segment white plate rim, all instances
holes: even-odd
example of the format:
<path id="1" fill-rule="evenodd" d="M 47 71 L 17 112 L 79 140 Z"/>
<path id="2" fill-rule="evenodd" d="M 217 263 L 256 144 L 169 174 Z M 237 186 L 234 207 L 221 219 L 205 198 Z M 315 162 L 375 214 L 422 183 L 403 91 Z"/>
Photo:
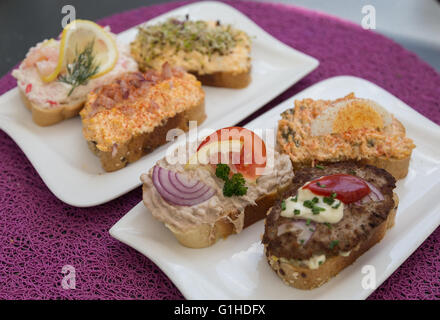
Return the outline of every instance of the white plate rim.
<path id="1" fill-rule="evenodd" d="M 268 115 L 268 113 L 279 114 L 281 110 L 285 110 L 287 105 L 292 106 L 292 102 L 296 97 L 303 96 L 307 96 L 307 93 L 321 86 L 333 81 L 348 80 L 371 86 L 393 97 L 401 106 L 405 108 L 417 118 L 427 120 L 424 124 L 428 130 L 432 130 L 432 134 L 440 138 L 440 126 L 430 120 L 384 89 L 369 81 L 361 78 L 350 76 L 337 76 L 320 81 L 291 97 L 249 123 L 245 127 L 252 129 L 261 118 Z M 393 260 L 392 265 L 388 265 L 385 271 L 381 273 L 378 279 L 376 289 L 380 286 L 434 231 L 440 224 L 440 215 L 435 215 L 431 212 L 440 212 L 440 204 L 437 204 L 431 211 L 430 215 L 424 218 L 424 220 L 414 225 L 411 236 L 404 236 L 411 239 L 411 247 L 407 250 L 405 254 L 401 254 L 397 260 Z M 124 233 L 123 227 L 126 220 L 130 219 L 132 214 L 144 204 L 140 202 L 117 222 L 109 231 L 112 237 L 133 248 L 153 261 L 170 279 L 187 299 L 193 299 L 193 293 L 190 288 L 183 283 L 173 274 L 173 270 L 167 267 L 159 257 L 147 253 L 148 249 L 143 248 L 139 243 L 133 243 Z M 365 299 L 375 291 L 374 290 L 363 290 L 361 294 L 356 297 L 356 299 Z M 366 253 L 357 260 L 360 260 L 364 256 L 387 241 L 386 236 L 383 241 L 377 244 Z M 420 232 L 415 233 L 415 226 L 418 226 Z M 273 299 L 270 296 L 265 299 Z M 353 299 L 351 296 L 345 299 Z M 396 230 L 396 225 L 392 230 Z M 350 266 L 345 269 L 352 268 Z M 423 224 L 422 222 L 429 222 Z"/>
<path id="2" fill-rule="evenodd" d="M 59 182 L 57 177 L 45 165 L 36 154 L 34 143 L 38 143 L 38 139 L 25 133 L 18 124 L 12 123 L 8 117 L 3 114 L 0 108 L 0 128 L 6 132 L 10 138 L 14 140 L 34 167 L 45 184 L 56 197 L 67 204 L 78 207 L 89 207 L 103 204 L 131 191 L 141 184 L 140 180 L 125 181 L 118 185 L 111 179 L 113 173 L 106 173 L 96 180 L 96 174 L 91 174 L 78 170 L 66 178 L 65 184 Z M 245 15 L 233 7 L 223 3 L 214 1 L 205 1 L 182 6 L 142 23 L 154 23 L 170 16 L 180 15 L 191 10 L 214 10 L 218 9 L 227 10 L 258 30 L 258 36 L 264 40 L 268 40 L 302 60 L 303 66 L 301 70 L 292 80 L 280 83 L 276 92 L 265 92 L 251 100 L 248 104 L 258 106 L 251 109 L 250 113 L 240 108 L 226 115 L 215 122 L 215 126 L 222 127 L 233 125 L 239 122 L 256 111 L 317 68 L 319 64 L 318 60 L 295 49 L 288 46 L 270 35 Z M 92 182 L 96 184 L 93 197 L 90 196 L 78 186 Z M 19 91 L 16 87 L 0 96 L 0 105 Z M 137 28 L 137 25 L 118 34 L 118 37 L 123 37 Z M 54 166 L 65 170 L 68 166 L 55 162 Z M 136 162 L 145 161 L 151 155 L 147 155 Z M 53 157 L 58 158 L 48 147 L 45 151 L 53 153 Z M 82 178 L 78 179 L 75 174 L 81 174 Z M 72 189 L 69 185 L 75 185 L 77 189 Z M 40 145 L 42 147 L 44 152 L 45 145 Z M 61 162 L 63 161 L 59 156 Z"/>

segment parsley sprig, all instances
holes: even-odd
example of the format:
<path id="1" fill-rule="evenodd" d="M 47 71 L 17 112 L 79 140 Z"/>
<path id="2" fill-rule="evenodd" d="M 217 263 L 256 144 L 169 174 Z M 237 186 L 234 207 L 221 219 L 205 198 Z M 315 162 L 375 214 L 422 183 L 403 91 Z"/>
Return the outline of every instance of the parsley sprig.
<path id="1" fill-rule="evenodd" d="M 93 54 L 94 40 L 93 40 L 87 44 L 84 49 L 80 53 L 76 48 L 75 56 L 74 60 L 70 63 L 67 64 L 67 74 L 60 76 L 58 80 L 61 82 L 67 83 L 73 87 L 71 89 L 68 94 L 69 97 L 72 93 L 78 86 L 87 84 L 89 79 L 98 73 L 99 68 L 99 64 L 95 61 L 95 57 Z"/>
<path id="2" fill-rule="evenodd" d="M 224 196 L 228 197 L 237 196 L 242 196 L 246 194 L 248 187 L 245 187 L 245 180 L 242 174 L 240 173 L 233 174 L 231 178 L 229 178 L 230 168 L 227 164 L 218 164 L 216 168 L 216 176 L 221 179 L 225 181 L 223 188 L 223 192 Z"/>

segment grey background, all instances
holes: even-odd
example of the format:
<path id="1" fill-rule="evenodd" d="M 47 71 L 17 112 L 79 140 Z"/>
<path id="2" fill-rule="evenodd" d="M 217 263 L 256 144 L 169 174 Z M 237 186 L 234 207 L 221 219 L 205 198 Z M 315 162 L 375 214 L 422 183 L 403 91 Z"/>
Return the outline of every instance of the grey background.
<path id="1" fill-rule="evenodd" d="M 0 76 L 6 73 L 24 57 L 29 48 L 44 39 L 58 36 L 61 30 L 60 24 L 62 19 L 61 8 L 68 4 L 75 6 L 77 18 L 96 20 L 115 13 L 143 6 L 161 3 L 170 2 L 165 0 L 9 0 L 0 0 Z M 390 37 L 418 55 L 427 62 L 440 71 L 440 0 L 434 0 L 294 0 L 264 0 L 270 2 L 281 2 L 300 6 L 328 13 L 351 21 L 360 25 L 362 18 L 362 6 L 370 4 L 376 8 L 376 31 Z"/>

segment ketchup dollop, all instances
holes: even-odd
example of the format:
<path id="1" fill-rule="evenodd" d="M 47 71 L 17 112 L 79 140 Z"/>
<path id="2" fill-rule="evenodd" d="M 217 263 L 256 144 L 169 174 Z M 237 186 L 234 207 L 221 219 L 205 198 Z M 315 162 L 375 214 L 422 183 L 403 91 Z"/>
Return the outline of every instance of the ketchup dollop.
<path id="1" fill-rule="evenodd" d="M 330 197 L 336 193 L 336 199 L 338 199 L 344 203 L 350 203 L 358 201 L 370 193 L 371 191 L 369 187 L 364 180 L 355 176 L 346 174 L 335 174 L 331 175 L 328 175 L 312 181 L 303 188 L 309 189 L 313 193 L 317 195 Z"/>

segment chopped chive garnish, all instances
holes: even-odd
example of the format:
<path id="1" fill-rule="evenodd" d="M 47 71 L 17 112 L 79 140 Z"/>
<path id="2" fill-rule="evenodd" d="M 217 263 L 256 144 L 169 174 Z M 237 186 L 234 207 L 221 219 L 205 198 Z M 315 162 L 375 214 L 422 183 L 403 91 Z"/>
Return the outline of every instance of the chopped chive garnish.
<path id="1" fill-rule="evenodd" d="M 286 204 L 284 200 L 281 202 L 281 207 L 282 211 L 286 210 Z"/>
<path id="2" fill-rule="evenodd" d="M 315 204 L 319 202 L 319 199 L 316 197 L 315 196 L 312 200 L 312 204 L 313 203 Z"/>
<path id="3" fill-rule="evenodd" d="M 323 200 L 323 202 L 331 206 L 335 201 L 332 197 L 324 197 Z"/>
<path id="4" fill-rule="evenodd" d="M 333 192 L 331 195 L 332 198 L 336 198 L 337 197 L 337 193 Z"/>
<path id="5" fill-rule="evenodd" d="M 325 166 L 317 164 L 315 167 L 322 170 L 325 169 Z"/>
<path id="6" fill-rule="evenodd" d="M 292 203 L 293 202 L 297 202 L 298 196 L 297 194 L 296 196 L 291 198 Z"/>
<path id="7" fill-rule="evenodd" d="M 299 215 L 300 214 L 300 210 L 298 209 L 294 209 L 294 215 Z"/>
<path id="8" fill-rule="evenodd" d="M 321 211 L 325 211 L 325 208 L 314 206 L 312 209 L 312 213 L 315 215 L 320 213 Z"/>
<path id="9" fill-rule="evenodd" d="M 320 266 L 321 265 L 323 264 L 323 263 L 322 259 L 321 261 L 318 262 Z"/>
<path id="10" fill-rule="evenodd" d="M 318 187 L 322 188 L 326 188 L 326 185 L 324 184 L 320 184 L 322 183 L 318 182 L 316 183 Z"/>
<path id="11" fill-rule="evenodd" d="M 300 239 L 300 244 L 303 245 L 305 241 L 304 239 Z"/>
<path id="12" fill-rule="evenodd" d="M 323 224 L 326 225 L 330 230 L 332 228 L 331 224 L 326 222 L 326 223 Z"/>
<path id="13" fill-rule="evenodd" d="M 312 201 L 308 200 L 306 200 L 305 202 L 304 200 L 304 204 L 303 202 L 304 207 L 312 209 L 314 205 Z"/>
<path id="14" fill-rule="evenodd" d="M 332 206 L 332 208 L 337 209 L 340 207 L 341 203 L 341 201 L 339 201 L 336 205 Z"/>
<path id="15" fill-rule="evenodd" d="M 331 248 L 329 249 L 332 249 L 339 244 L 339 240 L 332 240 L 329 247 Z"/>
<path id="16" fill-rule="evenodd" d="M 310 225 L 311 221 L 311 219 L 307 219 L 306 224 L 307 226 Z"/>
<path id="17" fill-rule="evenodd" d="M 314 232 L 315 230 L 313 228 L 309 228 L 309 231 Z"/>

